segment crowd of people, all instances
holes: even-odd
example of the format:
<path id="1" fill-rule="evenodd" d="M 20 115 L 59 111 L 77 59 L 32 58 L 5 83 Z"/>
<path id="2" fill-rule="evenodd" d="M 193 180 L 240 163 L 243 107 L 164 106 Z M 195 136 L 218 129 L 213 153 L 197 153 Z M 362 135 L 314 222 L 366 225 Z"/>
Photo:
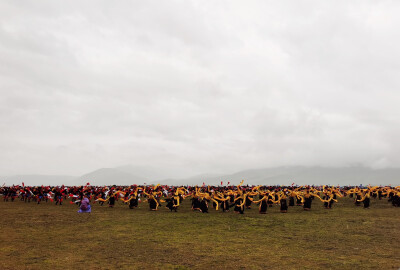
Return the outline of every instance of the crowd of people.
<path id="1" fill-rule="evenodd" d="M 103 207 L 105 203 L 112 208 L 118 200 L 132 209 L 137 208 L 140 202 L 147 202 L 150 211 L 158 211 L 163 205 L 170 211 L 177 211 L 184 200 L 190 200 L 192 210 L 208 214 L 210 208 L 227 212 L 232 210 L 237 213 L 242 214 L 248 209 L 256 205 L 260 214 L 266 214 L 269 207 L 278 204 L 281 213 L 286 213 L 291 206 L 302 206 L 305 211 L 311 210 L 313 201 L 320 200 L 325 208 L 330 209 L 341 197 L 349 197 L 354 199 L 355 206 L 370 207 L 371 198 L 382 200 L 386 199 L 395 207 L 400 207 L 400 186 L 395 187 L 389 186 L 347 186 L 343 187 L 327 186 L 255 186 L 243 185 L 243 180 L 239 185 L 217 186 L 174 186 L 158 185 L 106 186 L 93 186 L 88 183 L 84 186 L 31 186 L 19 185 L 7 186 L 3 185 L 0 190 L 4 202 L 12 202 L 16 200 L 20 200 L 26 203 L 35 203 L 52 202 L 56 205 L 61 205 L 66 201 L 79 206 L 79 212 L 91 212 L 91 203 L 97 203 Z"/>

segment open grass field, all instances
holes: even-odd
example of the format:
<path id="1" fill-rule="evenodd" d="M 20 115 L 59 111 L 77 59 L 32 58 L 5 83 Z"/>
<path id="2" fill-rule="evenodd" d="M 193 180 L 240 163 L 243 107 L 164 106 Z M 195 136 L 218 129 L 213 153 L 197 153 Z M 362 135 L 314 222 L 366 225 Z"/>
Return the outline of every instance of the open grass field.
<path id="1" fill-rule="evenodd" d="M 148 211 L 148 203 L 141 203 L 137 209 L 131 210 L 120 202 L 112 209 L 107 206 L 93 205 L 91 214 L 78 214 L 76 205 L 66 203 L 60 207 L 50 203 L 25 203 L 20 201 L 6 202 L 0 201 L 0 269 L 198 269 L 382 269 L 400 269 L 400 209 L 392 207 L 385 199 L 381 201 L 372 198 L 370 210 L 354 206 L 351 198 L 341 198 L 331 210 L 324 209 L 321 202 L 315 200 L 311 212 L 304 212 L 300 206 L 289 207 L 289 212 L 285 214 L 280 213 L 278 205 L 268 209 L 268 214 L 260 216 L 255 205 L 242 216 L 232 212 L 224 213 L 210 208 L 209 215 L 190 211 L 190 201 L 186 200 L 176 213 L 163 208 L 156 212 Z"/>

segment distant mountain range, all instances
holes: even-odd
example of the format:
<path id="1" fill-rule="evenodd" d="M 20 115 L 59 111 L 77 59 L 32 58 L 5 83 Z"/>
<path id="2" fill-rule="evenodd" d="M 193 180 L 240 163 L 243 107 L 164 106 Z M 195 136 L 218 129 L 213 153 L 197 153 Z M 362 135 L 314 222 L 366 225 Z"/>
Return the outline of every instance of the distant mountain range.
<path id="1" fill-rule="evenodd" d="M 237 184 L 243 179 L 245 184 L 253 185 L 290 185 L 293 183 L 301 185 L 308 184 L 352 185 L 369 185 L 386 185 L 390 184 L 395 185 L 400 185 L 400 168 L 374 169 L 363 167 L 339 167 L 341 168 L 319 167 L 287 166 L 285 167 L 280 167 L 257 169 L 244 170 L 232 174 L 224 175 L 201 175 L 184 179 L 169 179 L 166 181 L 161 181 L 161 184 L 166 183 L 175 183 L 179 185 L 187 184 L 192 185 L 196 184 L 201 185 L 204 181 L 206 184 L 219 185 L 222 180 L 224 185 L 229 182 L 232 184 Z"/>
<path id="2" fill-rule="evenodd" d="M 129 165 L 113 168 L 102 168 L 78 177 L 74 176 L 50 175 L 20 175 L 5 177 L 1 177 L 2 182 L 8 185 L 25 183 L 25 185 L 83 185 L 88 182 L 93 185 L 111 185 L 151 184 L 186 185 L 202 185 L 203 183 L 211 185 L 227 184 L 238 184 L 241 180 L 245 180 L 245 184 L 277 185 L 289 185 L 293 183 L 301 185 L 306 184 L 354 185 L 366 184 L 377 185 L 400 185 L 400 168 L 373 169 L 366 167 L 321 167 L 289 166 L 269 168 L 244 170 L 231 174 L 222 175 L 214 174 L 203 174 L 187 178 L 166 178 L 170 172 L 150 167 Z"/>
<path id="3" fill-rule="evenodd" d="M 77 177 L 73 176 L 57 175 L 16 175 L 12 176 L 0 177 L 0 185 L 3 185 L 4 182 L 7 186 L 8 185 L 16 184 L 21 185 L 23 181 L 26 185 L 60 185 L 66 183 L 73 185 L 78 182 L 77 181 Z"/>

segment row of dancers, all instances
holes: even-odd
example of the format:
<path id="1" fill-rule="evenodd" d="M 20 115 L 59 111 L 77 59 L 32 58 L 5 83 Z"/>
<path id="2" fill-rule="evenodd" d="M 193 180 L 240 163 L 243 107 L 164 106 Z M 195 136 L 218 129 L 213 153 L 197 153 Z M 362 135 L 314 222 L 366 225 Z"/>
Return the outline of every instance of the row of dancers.
<path id="1" fill-rule="evenodd" d="M 163 186 L 159 185 L 153 186 L 139 185 L 125 186 L 92 186 L 88 184 L 84 186 L 38 186 L 34 187 L 21 185 L 6 186 L 0 187 L 0 193 L 5 201 L 13 201 L 18 198 L 27 203 L 34 202 L 38 203 L 51 201 L 58 205 L 62 205 L 63 201 L 70 199 L 70 203 L 79 205 L 81 212 L 91 212 L 90 202 L 102 204 L 107 203 L 109 207 L 114 207 L 116 201 L 121 201 L 132 209 L 137 208 L 140 202 L 147 202 L 151 211 L 158 211 L 163 205 L 171 211 L 177 211 L 184 200 L 191 200 L 191 210 L 208 213 L 210 205 L 216 210 L 227 212 L 233 208 L 234 212 L 242 214 L 254 204 L 258 206 L 258 210 L 261 215 L 267 213 L 267 209 L 275 204 L 280 205 L 280 212 L 286 213 L 289 206 L 302 206 L 305 211 L 311 210 L 312 202 L 316 199 L 322 201 L 325 208 L 330 209 L 341 198 L 347 196 L 353 198 L 356 206 L 363 204 L 364 208 L 370 208 L 371 198 L 381 199 L 386 198 L 394 207 L 400 207 L 400 186 L 394 187 L 388 186 L 346 187 L 324 186 L 244 186 L 242 181 L 238 186 Z"/>

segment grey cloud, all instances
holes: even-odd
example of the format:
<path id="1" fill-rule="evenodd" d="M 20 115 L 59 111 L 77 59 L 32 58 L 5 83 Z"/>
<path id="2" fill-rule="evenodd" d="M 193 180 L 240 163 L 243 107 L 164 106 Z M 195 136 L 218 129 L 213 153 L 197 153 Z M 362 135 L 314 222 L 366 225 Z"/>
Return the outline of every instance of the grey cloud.
<path id="1" fill-rule="evenodd" d="M 103 167 L 115 167 L 127 164 L 158 167 L 173 174 L 165 177 L 178 177 L 207 172 L 226 173 L 248 168 L 294 165 L 349 166 L 354 164 L 379 168 L 400 166 L 398 135 L 399 131 L 399 52 L 396 46 L 400 40 L 398 11 L 400 6 L 394 2 L 348 1 L 323 2 L 273 1 L 230 2 L 162 1 L 137 3 L 100 1 L 57 3 L 53 1 L 17 3 L 5 0 L 0 6 L 0 174 L 81 174 Z"/>

